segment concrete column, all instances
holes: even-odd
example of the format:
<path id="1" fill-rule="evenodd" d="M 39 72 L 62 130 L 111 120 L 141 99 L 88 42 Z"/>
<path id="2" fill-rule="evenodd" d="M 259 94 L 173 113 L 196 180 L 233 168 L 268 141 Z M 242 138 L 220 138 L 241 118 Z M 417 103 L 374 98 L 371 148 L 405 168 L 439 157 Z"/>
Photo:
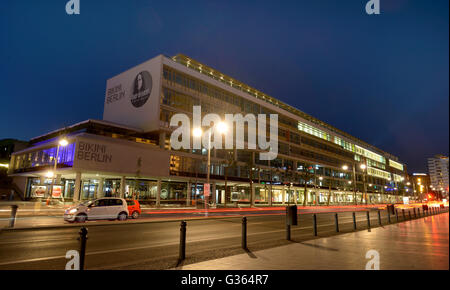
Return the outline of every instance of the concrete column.
<path id="1" fill-rule="evenodd" d="M 165 149 L 165 142 L 166 134 L 165 132 L 161 132 L 159 135 L 159 145 L 161 149 Z"/>
<path id="2" fill-rule="evenodd" d="M 192 188 L 190 180 L 189 182 L 187 182 L 186 200 L 186 206 L 190 206 L 191 204 L 191 202 Z"/>
<path id="3" fill-rule="evenodd" d="M 97 198 L 101 198 L 104 197 L 103 186 L 104 182 L 104 178 L 100 178 L 99 183 L 97 190 Z"/>
<path id="4" fill-rule="evenodd" d="M 82 178 L 81 172 L 76 172 L 75 184 L 74 189 L 73 201 L 80 201 L 81 191 L 81 181 L 82 183 L 81 176 Z"/>
<path id="5" fill-rule="evenodd" d="M 213 182 L 211 188 L 211 195 L 212 199 L 211 200 L 214 206 L 215 205 L 216 205 L 217 200 L 216 195 L 216 184 L 217 183 Z"/>
<path id="6" fill-rule="evenodd" d="M 125 197 L 125 191 L 126 177 L 124 176 L 121 177 L 120 190 L 120 197 L 123 198 Z"/>
<path id="7" fill-rule="evenodd" d="M 270 184 L 269 187 L 269 192 L 268 196 L 269 200 L 269 206 L 272 206 L 272 196 L 273 198 L 272 189 L 272 184 Z"/>
<path id="8" fill-rule="evenodd" d="M 160 206 L 161 190 L 161 179 L 158 179 L 157 183 L 157 187 L 156 202 L 156 207 L 159 207 Z"/>

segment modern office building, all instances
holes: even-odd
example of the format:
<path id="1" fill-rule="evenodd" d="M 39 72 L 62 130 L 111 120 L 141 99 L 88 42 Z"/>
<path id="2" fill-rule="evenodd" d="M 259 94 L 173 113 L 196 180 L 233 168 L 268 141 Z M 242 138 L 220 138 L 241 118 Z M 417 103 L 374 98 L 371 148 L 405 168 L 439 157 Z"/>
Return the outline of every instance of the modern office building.
<path id="1" fill-rule="evenodd" d="M 448 196 L 449 190 L 449 157 L 441 155 L 437 155 L 432 158 L 428 158 L 428 169 L 432 186 L 433 186 L 436 191 L 439 191 Z"/>
<path id="2" fill-rule="evenodd" d="M 177 127 L 170 125 L 171 117 L 178 113 L 193 117 L 193 106 L 201 106 L 202 117 L 210 113 L 216 113 L 222 118 L 227 114 L 278 115 L 278 153 L 275 159 L 267 160 L 260 158 L 259 149 L 212 149 L 210 153 L 210 202 L 219 206 L 244 204 L 265 205 L 294 203 L 313 205 L 360 203 L 396 202 L 413 192 L 406 191 L 406 166 L 394 156 L 218 71 L 181 54 L 172 57 L 159 56 L 132 68 L 108 80 L 105 97 L 103 120 L 89 120 L 30 139 L 31 147 L 13 154 L 8 172 L 23 189 L 28 198 L 42 198 L 50 195 L 67 200 L 79 200 L 105 196 L 133 196 L 144 202 L 157 205 L 176 204 L 189 207 L 202 200 L 208 169 L 207 163 L 208 149 L 173 149 L 169 138 Z M 245 137 L 248 142 L 248 124 L 245 125 Z M 67 144 L 59 142 L 67 139 Z"/>

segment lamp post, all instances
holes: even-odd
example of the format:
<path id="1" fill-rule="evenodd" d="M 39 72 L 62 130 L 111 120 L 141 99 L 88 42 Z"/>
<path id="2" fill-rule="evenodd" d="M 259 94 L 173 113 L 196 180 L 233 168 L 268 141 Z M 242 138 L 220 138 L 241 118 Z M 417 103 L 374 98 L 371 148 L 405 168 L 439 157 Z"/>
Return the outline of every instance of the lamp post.
<path id="1" fill-rule="evenodd" d="M 54 160 L 54 169 L 52 175 L 52 181 L 50 189 L 50 194 L 49 198 L 52 199 L 53 197 L 53 190 L 56 179 L 56 172 L 60 146 L 64 147 L 68 145 L 68 141 L 65 139 L 61 139 L 58 143 L 57 148 L 56 157 Z M 62 192 L 61 193 L 62 195 Z"/>
<path id="2" fill-rule="evenodd" d="M 216 125 L 210 127 L 207 129 L 208 133 L 208 146 L 207 151 L 208 149 L 207 158 L 207 180 L 206 185 L 207 183 L 209 187 L 210 185 L 210 167 L 211 141 L 211 131 L 217 127 L 217 131 L 221 134 L 225 133 L 227 130 L 227 125 L 223 122 L 221 122 Z M 201 128 L 194 128 L 193 132 L 193 136 L 198 138 L 203 136 L 203 132 Z M 207 202 L 205 194 L 204 193 L 205 214 L 206 217 L 208 215 L 207 208 Z"/>
<path id="3" fill-rule="evenodd" d="M 367 194 L 366 183 L 366 172 L 367 166 L 365 164 L 361 164 L 360 167 L 362 169 L 363 173 L 363 195 L 365 199 L 365 203 L 367 206 L 368 202 Z"/>
<path id="4" fill-rule="evenodd" d="M 357 205 L 356 194 L 356 176 L 355 163 L 353 163 L 352 166 L 352 170 L 353 172 L 352 177 L 353 181 L 350 181 L 349 184 L 353 183 L 353 201 L 355 205 Z M 343 170 L 347 171 L 348 169 L 348 165 L 343 165 L 342 168 Z"/>

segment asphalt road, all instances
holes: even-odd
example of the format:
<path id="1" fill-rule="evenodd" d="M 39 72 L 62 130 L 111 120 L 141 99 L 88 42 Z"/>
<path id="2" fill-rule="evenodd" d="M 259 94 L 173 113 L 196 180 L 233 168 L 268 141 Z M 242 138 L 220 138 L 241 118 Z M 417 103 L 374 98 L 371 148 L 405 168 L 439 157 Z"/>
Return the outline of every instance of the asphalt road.
<path id="1" fill-rule="evenodd" d="M 92 226 L 89 222 L 83 225 L 89 229 L 86 254 L 86 269 L 167 269 L 179 266 L 178 255 L 180 231 L 180 221 L 157 221 L 147 223 L 130 223 Z M 0 231 L 0 269 L 65 269 L 65 264 L 69 261 L 65 257 L 67 250 L 79 250 L 78 232 L 80 227 L 68 227 L 64 228 Z M 187 221 L 187 235 L 186 260 L 181 263 L 186 264 L 223 257 L 246 252 L 241 247 L 241 217 L 225 217 Z M 300 242 L 314 238 L 312 225 L 313 215 L 309 213 L 304 213 L 299 215 L 297 226 L 292 226 L 291 242 L 286 240 L 285 219 L 283 215 L 274 215 L 248 216 L 248 249 L 247 254 L 251 256 L 253 251 L 259 250 L 295 242 Z M 318 237 L 335 235 L 335 213 L 317 213 Z M 353 231 L 352 212 L 338 212 L 340 233 Z M 367 223 L 366 212 L 356 212 L 357 226 L 358 230 L 367 229 Z M 371 227 L 378 226 L 378 211 L 374 209 L 369 211 Z M 381 211 L 382 225 L 388 224 L 386 211 Z M 395 216 L 391 216 L 391 221 L 396 222 Z M 404 218 L 400 212 L 400 222 Z"/>

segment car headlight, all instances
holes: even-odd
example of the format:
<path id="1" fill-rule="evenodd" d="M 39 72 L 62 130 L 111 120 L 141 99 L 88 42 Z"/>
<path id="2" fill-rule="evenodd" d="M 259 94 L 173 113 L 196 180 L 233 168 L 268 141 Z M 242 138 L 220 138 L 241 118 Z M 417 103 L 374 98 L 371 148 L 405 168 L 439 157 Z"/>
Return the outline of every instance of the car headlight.
<path id="1" fill-rule="evenodd" d="M 71 214 L 75 213 L 79 210 L 75 208 L 73 209 L 72 209 L 68 212 Z"/>

